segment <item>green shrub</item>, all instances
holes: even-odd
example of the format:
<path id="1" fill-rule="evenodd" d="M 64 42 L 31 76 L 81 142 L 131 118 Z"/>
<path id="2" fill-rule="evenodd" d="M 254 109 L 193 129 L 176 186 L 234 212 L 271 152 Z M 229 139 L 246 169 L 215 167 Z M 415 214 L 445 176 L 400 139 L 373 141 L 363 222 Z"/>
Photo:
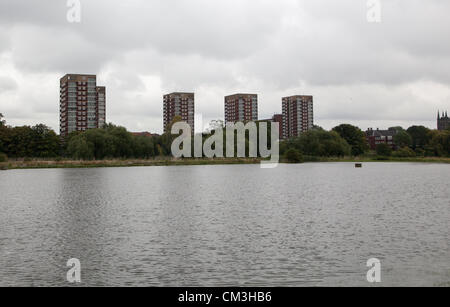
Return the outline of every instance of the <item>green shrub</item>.
<path id="1" fill-rule="evenodd" d="M 0 153 L 0 162 L 7 162 L 8 160 L 8 156 L 6 154 L 2 153 Z"/>
<path id="2" fill-rule="evenodd" d="M 288 149 L 296 149 L 306 156 L 327 157 L 343 157 L 351 154 L 351 147 L 337 132 L 333 131 L 329 132 L 324 130 L 310 130 L 310 131 L 303 133 L 298 137 L 287 140 L 281 147 L 282 152 L 286 153 Z"/>
<path id="3" fill-rule="evenodd" d="M 375 159 L 375 160 L 380 161 L 389 161 L 390 159 L 390 157 L 384 156 L 377 156 Z"/>
<path id="4" fill-rule="evenodd" d="M 336 132 L 351 146 L 351 154 L 354 156 L 359 156 L 365 153 L 369 148 L 366 137 L 365 133 L 361 131 L 361 129 L 355 126 L 348 124 L 343 124 L 332 129 Z"/>
<path id="5" fill-rule="evenodd" d="M 285 157 L 288 163 L 302 163 L 303 161 L 303 157 L 301 153 L 298 150 L 294 149 L 290 149 L 285 153 Z"/>
<path id="6" fill-rule="evenodd" d="M 378 156 L 386 157 L 390 157 L 392 153 L 392 149 L 388 144 L 382 143 L 377 145 L 376 150 Z"/>
<path id="7" fill-rule="evenodd" d="M 422 148 L 417 148 L 415 151 L 415 155 L 418 157 L 424 157 L 425 155 L 425 150 L 421 149 Z"/>
<path id="8" fill-rule="evenodd" d="M 309 156 L 303 155 L 303 162 L 321 162 L 321 158 L 316 156 Z"/>

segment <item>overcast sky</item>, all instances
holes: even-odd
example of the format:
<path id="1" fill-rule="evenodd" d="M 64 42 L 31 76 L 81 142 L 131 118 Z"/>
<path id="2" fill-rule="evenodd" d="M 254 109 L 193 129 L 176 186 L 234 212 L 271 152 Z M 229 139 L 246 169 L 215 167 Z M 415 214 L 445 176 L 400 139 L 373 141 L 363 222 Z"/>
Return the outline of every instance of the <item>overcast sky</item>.
<path id="1" fill-rule="evenodd" d="M 315 123 L 328 129 L 340 123 L 350 123 L 362 127 L 385 128 L 395 125 L 409 126 L 417 123 L 436 129 L 436 110 L 450 109 L 450 0 L 382 0 L 381 23 L 368 23 L 367 18 L 367 0 L 81 0 L 81 23 L 68 23 L 66 0 L 0 0 L 0 110 L 10 125 L 29 125 L 44 123 L 59 132 L 59 78 L 68 73 L 97 73 L 99 85 L 107 86 L 107 121 L 125 126 L 132 131 L 162 132 L 162 95 L 174 91 L 192 91 L 196 93 L 196 112 L 202 114 L 205 122 L 214 119 L 223 119 L 223 96 L 239 92 L 259 93 L 259 118 L 266 118 L 281 111 L 281 97 L 298 94 L 314 95 Z"/>

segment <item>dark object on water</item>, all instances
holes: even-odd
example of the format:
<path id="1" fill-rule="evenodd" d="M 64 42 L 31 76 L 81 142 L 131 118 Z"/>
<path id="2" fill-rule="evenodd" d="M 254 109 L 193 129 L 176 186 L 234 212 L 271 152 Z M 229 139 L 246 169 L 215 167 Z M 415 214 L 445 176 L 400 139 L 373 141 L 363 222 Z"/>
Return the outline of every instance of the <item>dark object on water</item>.
<path id="1" fill-rule="evenodd" d="M 356 163 L 355 166 L 357 168 L 362 168 L 362 163 Z"/>

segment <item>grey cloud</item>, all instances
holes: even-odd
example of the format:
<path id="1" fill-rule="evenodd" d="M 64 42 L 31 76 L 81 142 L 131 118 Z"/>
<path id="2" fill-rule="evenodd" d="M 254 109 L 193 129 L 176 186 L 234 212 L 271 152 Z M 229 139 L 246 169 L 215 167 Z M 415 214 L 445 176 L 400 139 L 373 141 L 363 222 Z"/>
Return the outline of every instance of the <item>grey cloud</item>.
<path id="1" fill-rule="evenodd" d="M 99 45 L 89 42 L 82 36 L 75 32 L 66 32 L 58 28 L 54 28 L 25 25 L 15 27 L 12 32 L 13 60 L 16 66 L 21 69 L 36 72 L 81 72 L 94 73 L 99 70 L 104 64 L 120 55 Z"/>
<path id="2" fill-rule="evenodd" d="M 2 27 L 0 27 L 0 54 L 5 51 L 9 49 L 11 44 L 10 37 L 7 32 L 7 29 Z"/>
<path id="3" fill-rule="evenodd" d="M 16 65 L 35 70 L 44 69 L 64 71 L 73 67 L 81 69 L 89 68 L 98 70 L 109 62 L 117 60 L 122 55 L 135 51 L 148 52 L 152 50 L 160 56 L 165 71 L 176 70 L 172 61 L 174 57 L 198 57 L 222 62 L 225 66 L 231 61 L 241 61 L 242 75 L 264 79 L 286 88 L 301 80 L 317 84 L 339 84 L 369 82 L 400 83 L 425 78 L 450 81 L 450 74 L 448 56 L 450 49 L 450 23 L 445 14 L 450 10 L 450 4 L 445 1 L 428 1 L 424 11 L 422 1 L 383 1 L 383 23 L 370 25 L 366 20 L 366 6 L 364 1 L 304 1 L 282 0 L 275 3 L 269 0 L 261 1 L 256 5 L 250 0 L 215 1 L 205 0 L 163 0 L 122 2 L 104 1 L 82 1 L 82 24 L 70 24 L 65 19 L 67 8 L 63 5 L 41 0 L 41 5 L 30 6 L 29 1 L 6 1 L 8 7 L 4 4 L 4 12 L 9 10 L 12 14 L 3 13 L 7 23 L 28 24 L 33 26 L 34 32 L 14 30 Z M 198 69 L 199 79 L 198 84 L 203 84 L 202 71 L 209 68 Z M 292 26 L 286 25 L 286 21 L 294 21 Z M 176 67 L 182 67 L 181 63 L 176 62 Z M 35 50 L 33 56 L 27 53 Z"/>
<path id="4" fill-rule="evenodd" d="M 235 91 L 254 91 L 260 93 L 261 117 L 269 116 L 274 112 L 280 112 L 280 96 L 307 93 L 316 96 L 316 117 L 329 123 L 332 117 L 347 120 L 361 119 L 386 121 L 412 119 L 426 121 L 427 110 L 434 114 L 437 109 L 447 108 L 450 100 L 450 19 L 446 16 L 450 9 L 450 2 L 441 0 L 382 0 L 382 23 L 372 25 L 366 21 L 366 1 L 335 0 L 176 0 L 126 1 L 82 0 L 82 23 L 73 25 L 66 21 L 66 1 L 42 0 L 1 0 L 0 5 L 0 70 L 11 70 L 20 77 L 16 89 L 17 95 L 7 97 L 18 101 L 16 105 L 25 104 L 27 85 L 37 82 L 34 75 L 55 79 L 54 84 L 58 82 L 57 77 L 69 72 L 98 74 L 100 82 L 108 87 L 108 118 L 136 129 L 145 126 L 148 118 L 159 118 L 161 114 L 161 96 L 165 91 L 185 90 L 198 92 L 197 111 L 210 118 L 223 116 L 223 96 Z M 43 90 L 48 100 L 45 107 L 36 107 L 51 112 L 57 89 L 49 87 Z M 415 87 L 434 94 L 428 98 L 411 89 Z M 148 129 L 160 130 L 160 122 L 152 119 Z"/>
<path id="5" fill-rule="evenodd" d="M 62 23 L 66 20 L 66 1 L 42 0 L 31 1 L 25 0 L 2 0 L 0 3 L 0 24 L 14 25 L 19 24 L 23 24 L 46 25 Z"/>
<path id="6" fill-rule="evenodd" d="M 17 87 L 18 86 L 16 81 L 13 79 L 8 77 L 2 76 L 0 76 L 0 92 L 3 92 L 15 90 Z"/>

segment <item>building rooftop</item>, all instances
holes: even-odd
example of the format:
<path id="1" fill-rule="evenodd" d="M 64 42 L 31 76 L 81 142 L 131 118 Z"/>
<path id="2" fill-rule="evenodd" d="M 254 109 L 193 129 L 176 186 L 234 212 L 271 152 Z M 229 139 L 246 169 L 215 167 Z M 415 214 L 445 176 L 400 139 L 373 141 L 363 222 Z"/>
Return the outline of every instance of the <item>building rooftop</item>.
<path id="1" fill-rule="evenodd" d="M 240 93 L 236 93 L 238 94 L 234 94 L 226 96 L 225 96 L 226 98 L 230 97 L 241 96 L 258 96 L 258 94 L 241 93 Z"/>
<path id="2" fill-rule="evenodd" d="M 60 80 L 63 80 L 69 77 L 83 77 L 96 78 L 96 75 L 92 74 L 67 74 L 63 76 Z"/>
<path id="3" fill-rule="evenodd" d="M 371 136 L 394 136 L 397 134 L 397 130 L 392 129 L 390 130 L 381 130 L 377 128 L 376 130 L 370 128 L 366 131 L 366 135 Z"/>
<path id="4" fill-rule="evenodd" d="M 157 134 L 153 134 L 149 132 L 131 132 L 131 134 L 135 136 L 140 136 L 153 137 L 160 136 Z"/>
<path id="5" fill-rule="evenodd" d="M 165 94 L 165 96 L 170 95 L 195 95 L 195 93 L 193 92 L 173 92 L 171 93 Z"/>
<path id="6" fill-rule="evenodd" d="M 440 116 L 440 112 L 438 110 L 438 119 L 447 119 L 449 118 L 448 115 L 447 111 L 443 112 L 442 111 L 442 116 Z"/>
<path id="7" fill-rule="evenodd" d="M 305 97 L 309 98 L 313 98 L 313 95 L 295 95 L 291 96 L 283 97 L 283 99 L 292 98 Z"/>

